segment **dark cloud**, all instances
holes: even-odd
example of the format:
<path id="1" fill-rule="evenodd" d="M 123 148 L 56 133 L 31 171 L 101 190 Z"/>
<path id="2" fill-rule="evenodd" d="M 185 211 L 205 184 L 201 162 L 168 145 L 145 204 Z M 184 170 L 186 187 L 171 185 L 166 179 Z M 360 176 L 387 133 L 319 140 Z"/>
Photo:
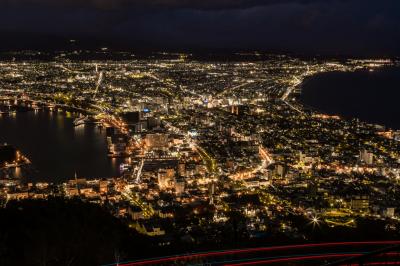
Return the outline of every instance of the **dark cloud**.
<path id="1" fill-rule="evenodd" d="M 0 5 L 7 6 L 13 6 L 36 5 L 56 7 L 81 7 L 88 8 L 111 9 L 127 8 L 131 7 L 148 8 L 179 8 L 212 10 L 215 9 L 248 8 L 250 7 L 290 3 L 298 3 L 305 4 L 323 1 L 331 1 L 329 0 L 2 0 Z"/>
<path id="2" fill-rule="evenodd" d="M 8 49 L 22 46 L 35 47 L 59 47 L 63 39 L 78 39 L 78 45 L 86 44 L 92 47 L 107 46 L 125 49 L 150 48 L 159 49 L 253 49 L 271 51 L 287 51 L 314 54 L 399 55 L 400 39 L 400 0 L 346 0 L 302 1 L 222 0 L 116 0 L 112 1 L 100 0 L 87 1 L 79 0 L 14 0 L 0 8 L 0 33 L 8 34 L 0 46 L 7 44 Z"/>

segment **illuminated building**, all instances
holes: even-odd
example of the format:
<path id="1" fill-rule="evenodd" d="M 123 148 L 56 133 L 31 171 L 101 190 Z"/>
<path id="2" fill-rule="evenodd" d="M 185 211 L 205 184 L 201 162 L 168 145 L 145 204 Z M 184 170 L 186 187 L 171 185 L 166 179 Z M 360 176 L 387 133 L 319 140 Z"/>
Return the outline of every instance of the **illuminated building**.
<path id="1" fill-rule="evenodd" d="M 159 148 L 166 148 L 168 145 L 168 134 L 157 133 L 155 134 L 147 134 L 145 140 L 146 147 L 147 147 L 150 149 Z"/>
<path id="2" fill-rule="evenodd" d="M 360 153 L 360 160 L 366 164 L 369 165 L 373 164 L 374 158 L 374 154 L 366 150 L 362 150 Z"/>

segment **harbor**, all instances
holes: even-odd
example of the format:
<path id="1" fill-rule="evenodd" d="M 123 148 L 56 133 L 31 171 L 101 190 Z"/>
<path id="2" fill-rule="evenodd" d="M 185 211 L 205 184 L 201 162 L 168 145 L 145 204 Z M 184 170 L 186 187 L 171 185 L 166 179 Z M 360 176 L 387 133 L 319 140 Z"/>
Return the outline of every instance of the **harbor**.
<path id="1" fill-rule="evenodd" d="M 41 181 L 60 182 L 73 178 L 75 171 L 81 176 L 90 179 L 115 177 L 120 175 L 120 169 L 119 165 L 123 162 L 124 158 L 111 158 L 107 156 L 109 149 L 105 128 L 93 119 L 85 120 L 82 113 L 67 110 L 50 106 L 35 105 L 25 107 L 21 105 L 15 105 L 9 106 L 2 104 L 2 113 L 0 117 L 0 128 L 2 128 L 0 143 L 10 143 L 29 159 L 32 165 L 30 171 L 23 171 L 17 175 L 15 171 L 7 171 L 3 174 L 2 178 L 20 178 L 32 181 Z M 77 126 L 73 123 L 77 120 L 85 122 Z"/>

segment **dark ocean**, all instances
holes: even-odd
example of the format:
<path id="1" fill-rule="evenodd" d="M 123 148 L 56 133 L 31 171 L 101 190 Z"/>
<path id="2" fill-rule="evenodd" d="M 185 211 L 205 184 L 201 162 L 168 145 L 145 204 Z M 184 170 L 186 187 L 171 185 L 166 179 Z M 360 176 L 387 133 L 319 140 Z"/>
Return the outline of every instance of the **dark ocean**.
<path id="1" fill-rule="evenodd" d="M 347 118 L 358 118 L 363 121 L 384 125 L 388 128 L 396 129 L 400 129 L 400 68 L 392 67 L 388 67 L 372 71 L 362 70 L 354 72 L 332 72 L 319 74 L 305 80 L 302 87 L 302 92 L 300 99 L 304 104 L 327 114 L 335 114 Z"/>

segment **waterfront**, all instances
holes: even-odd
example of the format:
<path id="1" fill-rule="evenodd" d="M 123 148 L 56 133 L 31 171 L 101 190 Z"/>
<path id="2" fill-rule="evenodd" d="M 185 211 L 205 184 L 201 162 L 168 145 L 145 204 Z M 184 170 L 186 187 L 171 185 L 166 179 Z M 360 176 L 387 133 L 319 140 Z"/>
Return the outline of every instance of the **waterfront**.
<path id="1" fill-rule="evenodd" d="M 105 131 L 98 128 L 94 125 L 82 125 L 74 128 L 73 121 L 78 114 L 74 114 L 67 112 L 51 112 L 42 110 L 38 111 L 18 112 L 14 114 L 0 116 L 0 143 L 7 143 L 13 145 L 31 160 L 34 171 L 31 171 L 23 177 L 39 181 L 60 182 L 74 177 L 75 170 L 79 177 L 91 178 L 112 177 L 119 174 L 119 159 L 111 159 L 107 157 L 107 144 L 105 135 Z"/>
<path id="2" fill-rule="evenodd" d="M 319 232 L 336 237 L 338 230 L 344 229 L 346 239 L 359 239 L 364 221 L 373 221 L 370 226 L 395 238 L 399 229 L 400 131 L 382 131 L 365 123 L 326 115 L 307 110 L 295 98 L 299 93 L 298 87 L 307 77 L 333 71 L 352 72 L 363 69 L 373 72 L 389 65 L 400 65 L 397 61 L 380 60 L 310 61 L 288 57 L 276 57 L 266 61 L 242 62 L 199 62 L 178 54 L 180 60 L 168 59 L 117 61 L 100 61 L 4 62 L 0 72 L 0 94 L 5 106 L 12 105 L 10 116 L 4 115 L 3 128 L 9 130 L 6 141 L 12 143 L 31 159 L 39 170 L 55 170 L 62 175 L 45 175 L 49 181 L 72 179 L 76 169 L 79 177 L 96 178 L 107 175 L 96 173 L 110 161 L 106 155 L 105 131 L 108 135 L 107 144 L 110 155 L 126 155 L 131 159 L 122 167 L 125 172 L 121 177 L 98 180 L 81 179 L 53 185 L 44 182 L 31 184 L 15 179 L 0 178 L 0 205 L 3 201 L 7 207 L 27 199 L 46 199 L 49 205 L 54 199 L 61 203 L 82 201 L 98 204 L 139 235 L 154 240 L 154 248 L 204 247 L 215 249 L 237 242 L 246 246 L 255 241 L 259 243 L 276 243 L 276 238 L 284 241 L 321 240 Z M 100 123 L 107 129 L 101 132 L 96 126 L 72 127 L 75 116 L 66 109 L 94 115 L 78 121 L 89 123 Z M 3 161 L 13 163 L 18 157 L 16 152 L 12 154 L 3 152 Z M 61 164 L 70 163 L 65 171 L 52 160 L 58 159 L 61 152 Z M 36 147 L 29 150 L 23 145 L 22 140 Z M 40 167 L 37 161 L 38 155 L 46 159 Z M 30 109 L 58 110 L 52 111 L 25 112 Z M 84 152 L 86 145 L 93 145 L 91 152 Z M 89 215 L 94 216 L 91 211 L 81 210 Z M 106 264 L 101 261 L 87 264 Z M 235 233 L 238 224 L 242 229 Z M 13 112 L 17 105 L 19 113 Z"/>
<path id="3" fill-rule="evenodd" d="M 309 78 L 305 81 L 302 87 L 302 94 L 300 98 L 302 102 L 311 107 L 330 114 L 339 115 L 348 118 L 358 118 L 363 121 L 380 124 L 395 129 L 400 129 L 400 109 L 397 108 L 400 95 L 400 68 L 388 68 L 378 69 L 374 71 L 336 72 L 322 73 Z"/>

